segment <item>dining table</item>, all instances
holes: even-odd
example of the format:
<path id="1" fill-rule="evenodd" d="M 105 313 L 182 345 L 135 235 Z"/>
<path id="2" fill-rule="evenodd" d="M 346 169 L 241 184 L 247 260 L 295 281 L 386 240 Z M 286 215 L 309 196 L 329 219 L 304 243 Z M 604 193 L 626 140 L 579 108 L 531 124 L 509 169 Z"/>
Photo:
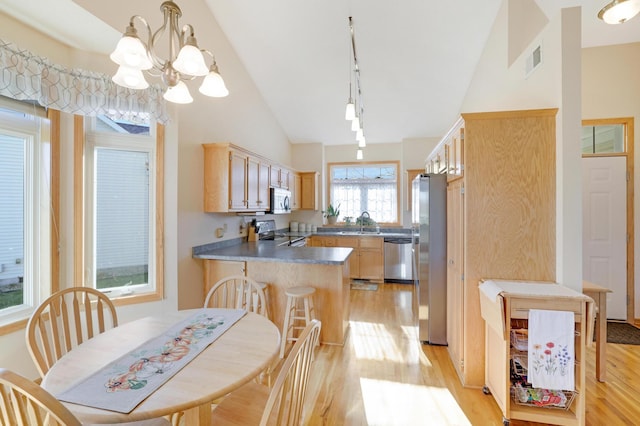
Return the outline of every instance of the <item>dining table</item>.
<path id="1" fill-rule="evenodd" d="M 596 310 L 595 339 L 596 349 L 595 357 L 596 363 L 596 377 L 599 382 L 606 382 L 607 346 L 607 293 L 611 293 L 611 290 L 595 283 L 583 280 L 582 293 L 594 299 Z"/>
<path id="2" fill-rule="evenodd" d="M 182 412 L 187 425 L 209 425 L 211 420 L 211 403 L 255 378 L 277 357 L 280 340 L 280 331 L 267 317 L 248 312 L 167 381 L 152 393 L 131 411 L 125 413 L 73 403 L 62 402 L 83 424 L 117 424 L 155 418 Z M 143 318 L 124 323 L 96 336 L 73 349 L 58 360 L 43 378 L 42 387 L 54 395 L 60 393 L 141 346 L 140 342 L 161 334 L 173 325 L 195 313 L 199 310 L 183 310 Z"/>

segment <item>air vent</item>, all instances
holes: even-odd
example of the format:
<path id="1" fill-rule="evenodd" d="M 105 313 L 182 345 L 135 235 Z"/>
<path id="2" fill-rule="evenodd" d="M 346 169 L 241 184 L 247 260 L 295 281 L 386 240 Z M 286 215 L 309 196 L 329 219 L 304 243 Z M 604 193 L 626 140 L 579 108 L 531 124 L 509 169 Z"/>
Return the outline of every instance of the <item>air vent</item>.
<path id="1" fill-rule="evenodd" d="M 526 78 L 542 63 L 542 54 L 541 45 L 534 48 L 531 54 L 527 57 L 526 64 Z"/>

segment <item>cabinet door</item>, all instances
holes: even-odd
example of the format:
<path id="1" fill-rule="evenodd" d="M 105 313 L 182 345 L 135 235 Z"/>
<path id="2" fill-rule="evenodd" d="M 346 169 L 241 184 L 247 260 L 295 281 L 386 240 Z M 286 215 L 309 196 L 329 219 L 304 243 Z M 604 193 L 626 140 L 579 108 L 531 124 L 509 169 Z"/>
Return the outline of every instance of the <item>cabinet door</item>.
<path id="1" fill-rule="evenodd" d="M 247 187 L 246 193 L 247 195 L 247 207 L 250 209 L 255 210 L 260 208 L 259 199 L 259 183 L 260 163 L 258 159 L 252 157 L 248 157 L 247 162 L 246 187 Z"/>
<path id="2" fill-rule="evenodd" d="M 247 163 L 248 159 L 247 155 L 237 151 L 230 151 L 230 155 L 229 159 L 230 163 L 229 172 L 229 194 L 230 192 L 229 206 L 230 210 L 244 210 L 247 208 L 246 193 L 246 177 Z"/>
<path id="3" fill-rule="evenodd" d="M 300 204 L 300 208 L 304 210 L 311 210 L 318 211 L 318 172 L 306 172 L 300 174 L 301 179 Z"/>
<path id="4" fill-rule="evenodd" d="M 284 189 L 290 189 L 290 176 L 291 172 L 288 170 L 284 168 L 280 170 L 280 187 Z"/>
<path id="5" fill-rule="evenodd" d="M 292 210 L 297 210 L 301 208 L 301 176 L 295 172 L 290 175 L 291 185 L 290 190 L 292 195 L 291 196 L 291 206 Z"/>
<path id="6" fill-rule="evenodd" d="M 359 246 L 359 278 L 363 279 L 380 280 L 384 280 L 384 265 L 383 242 L 383 238 L 377 237 L 360 237 Z"/>
<path id="7" fill-rule="evenodd" d="M 268 210 L 270 206 L 269 205 L 270 201 L 269 192 L 270 165 L 264 162 L 260 162 L 259 168 L 258 187 L 258 205 L 260 210 Z"/>
<path id="8" fill-rule="evenodd" d="M 204 260 L 204 288 L 203 303 L 209 290 L 221 279 L 229 276 L 238 275 L 244 276 L 246 271 L 246 263 L 241 261 L 210 260 Z"/>
<path id="9" fill-rule="evenodd" d="M 271 165 L 270 168 L 270 181 L 269 183 L 271 187 L 280 187 L 280 167 L 276 165 Z"/>
<path id="10" fill-rule="evenodd" d="M 336 237 L 336 247 L 344 247 L 353 248 L 353 252 L 349 258 L 350 277 L 355 279 L 360 278 L 360 261 L 359 238 L 357 237 Z"/>
<path id="11" fill-rule="evenodd" d="M 447 324 L 448 350 L 456 371 L 462 377 L 463 360 L 464 314 L 464 300 L 463 259 L 464 205 L 463 180 L 459 179 L 448 184 L 447 189 Z"/>

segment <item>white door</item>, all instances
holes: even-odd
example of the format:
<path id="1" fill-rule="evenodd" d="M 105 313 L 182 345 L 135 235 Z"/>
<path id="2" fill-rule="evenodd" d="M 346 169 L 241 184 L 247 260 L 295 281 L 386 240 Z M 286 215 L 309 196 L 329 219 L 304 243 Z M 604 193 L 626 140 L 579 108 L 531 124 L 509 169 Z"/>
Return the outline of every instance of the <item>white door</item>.
<path id="1" fill-rule="evenodd" d="M 613 291 L 607 295 L 607 319 L 627 320 L 627 258 L 626 251 L 627 219 L 626 178 L 626 158 L 622 156 L 616 157 L 588 157 L 582 159 L 583 169 L 583 279 L 608 288 Z"/>

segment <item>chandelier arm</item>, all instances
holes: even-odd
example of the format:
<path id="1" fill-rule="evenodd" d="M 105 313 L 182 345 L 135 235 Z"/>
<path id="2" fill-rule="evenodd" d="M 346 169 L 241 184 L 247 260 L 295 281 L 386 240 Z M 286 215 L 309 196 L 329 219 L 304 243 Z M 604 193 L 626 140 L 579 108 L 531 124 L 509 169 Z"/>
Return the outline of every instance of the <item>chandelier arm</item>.
<path id="1" fill-rule="evenodd" d="M 165 67 L 166 61 L 163 61 L 156 53 L 156 41 L 163 35 L 166 30 L 169 17 L 168 11 L 164 11 L 164 18 L 163 25 L 156 30 L 150 38 L 149 47 L 149 52 L 155 67 L 161 70 Z M 173 60 L 173 56 L 172 51 L 170 55 L 171 60 Z"/>

